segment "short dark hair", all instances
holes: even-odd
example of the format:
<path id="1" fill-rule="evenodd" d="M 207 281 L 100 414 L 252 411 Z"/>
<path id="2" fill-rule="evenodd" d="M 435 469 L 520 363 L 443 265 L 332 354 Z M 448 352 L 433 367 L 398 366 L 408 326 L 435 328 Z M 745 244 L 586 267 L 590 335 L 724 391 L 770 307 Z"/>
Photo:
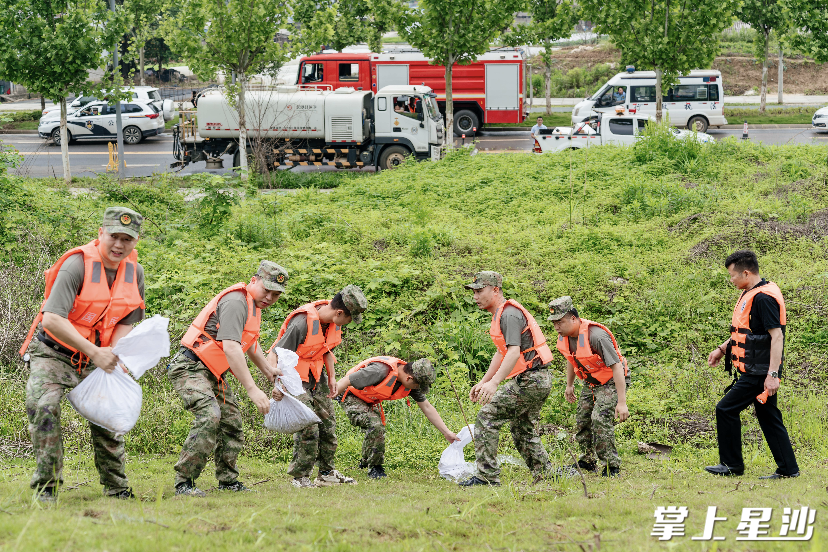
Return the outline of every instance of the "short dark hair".
<path id="1" fill-rule="evenodd" d="M 411 362 L 407 362 L 402 368 L 403 372 L 404 372 L 409 375 L 413 376 L 413 363 Z"/>
<path id="2" fill-rule="evenodd" d="M 341 293 L 337 293 L 330 302 L 329 305 L 332 309 L 337 310 L 342 310 L 346 316 L 351 316 L 350 310 L 346 307 L 342 298 Z"/>
<path id="3" fill-rule="evenodd" d="M 741 271 L 746 270 L 754 274 L 759 274 L 759 266 L 756 254 L 751 250 L 738 250 L 727 257 L 724 263 L 725 267 L 728 268 L 732 265 L 735 270 Z"/>
<path id="4" fill-rule="evenodd" d="M 543 117 L 542 116 L 538 116 L 537 119 L 543 119 Z"/>
<path id="5" fill-rule="evenodd" d="M 573 315 L 575 318 L 579 318 L 579 314 L 576 308 L 573 307 L 568 313 Z"/>

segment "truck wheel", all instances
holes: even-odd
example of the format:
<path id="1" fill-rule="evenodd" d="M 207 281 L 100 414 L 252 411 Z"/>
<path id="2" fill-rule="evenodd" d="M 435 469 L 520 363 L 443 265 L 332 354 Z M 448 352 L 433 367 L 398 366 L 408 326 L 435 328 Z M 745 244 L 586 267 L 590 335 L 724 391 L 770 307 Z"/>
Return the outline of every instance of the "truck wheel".
<path id="1" fill-rule="evenodd" d="M 233 168 L 237 168 L 241 166 L 240 159 L 240 149 L 237 149 L 233 157 Z M 248 147 L 247 149 L 248 167 L 252 166 L 255 159 L 253 153 L 252 148 Z"/>
<path id="2" fill-rule="evenodd" d="M 703 133 L 707 131 L 709 125 L 707 120 L 703 117 L 699 116 L 695 116 L 690 119 L 687 128 L 690 130 L 694 130 Z"/>
<path id="3" fill-rule="evenodd" d="M 469 110 L 461 110 L 454 114 L 454 132 L 455 136 L 460 136 L 463 134 L 470 135 L 475 127 L 479 129 L 479 121 L 477 115 L 473 112 Z"/>
<path id="4" fill-rule="evenodd" d="M 379 167 L 383 170 L 390 170 L 402 164 L 410 152 L 407 148 L 400 146 L 391 146 L 382 151 L 380 158 Z"/>

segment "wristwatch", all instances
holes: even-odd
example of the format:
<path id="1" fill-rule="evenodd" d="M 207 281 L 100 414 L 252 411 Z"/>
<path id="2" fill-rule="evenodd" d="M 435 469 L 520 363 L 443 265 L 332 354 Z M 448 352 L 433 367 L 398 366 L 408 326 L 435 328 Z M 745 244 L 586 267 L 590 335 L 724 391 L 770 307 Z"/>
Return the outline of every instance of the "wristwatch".
<path id="1" fill-rule="evenodd" d="M 779 379 L 779 376 L 777 371 L 771 371 L 773 372 L 769 372 L 768 375 L 773 378 Z"/>

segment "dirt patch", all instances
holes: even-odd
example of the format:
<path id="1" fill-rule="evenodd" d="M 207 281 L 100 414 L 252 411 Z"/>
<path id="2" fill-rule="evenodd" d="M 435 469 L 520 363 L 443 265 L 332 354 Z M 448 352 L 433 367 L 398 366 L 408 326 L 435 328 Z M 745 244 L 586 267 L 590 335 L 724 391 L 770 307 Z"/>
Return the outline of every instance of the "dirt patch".
<path id="1" fill-rule="evenodd" d="M 684 218 L 668 228 L 669 231 L 675 233 L 675 232 L 680 233 L 686 232 L 698 226 L 706 221 L 710 216 L 703 213 L 697 213 Z"/>
<path id="2" fill-rule="evenodd" d="M 29 458 L 33 456 L 33 450 L 32 443 L 27 440 L 18 440 L 4 437 L 0 437 L 0 457 L 17 459 L 24 458 Z"/>
<path id="3" fill-rule="evenodd" d="M 569 433 L 566 427 L 553 424 L 539 424 L 538 429 L 539 435 L 550 435 L 557 436 L 560 432 Z"/>
<path id="4" fill-rule="evenodd" d="M 103 514 L 103 512 L 96 511 L 91 509 L 88 509 L 83 512 L 83 516 L 92 518 L 97 519 L 101 518 Z"/>
<path id="5" fill-rule="evenodd" d="M 715 432 L 714 428 L 711 421 L 701 415 L 691 413 L 668 419 L 668 426 L 671 433 L 681 441 L 685 442 L 697 437 L 705 437 L 712 436 Z"/>
<path id="6" fill-rule="evenodd" d="M 383 239 L 378 239 L 380 240 L 375 240 L 372 244 L 376 251 L 381 252 L 385 251 L 386 250 L 388 246 L 388 242 L 387 241 Z"/>

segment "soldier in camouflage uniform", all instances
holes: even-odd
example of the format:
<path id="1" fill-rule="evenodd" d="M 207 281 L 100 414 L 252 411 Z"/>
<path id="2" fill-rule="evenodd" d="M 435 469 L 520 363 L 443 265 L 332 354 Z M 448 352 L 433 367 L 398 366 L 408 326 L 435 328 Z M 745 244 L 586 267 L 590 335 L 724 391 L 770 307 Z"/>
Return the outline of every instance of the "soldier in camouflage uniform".
<path id="1" fill-rule="evenodd" d="M 337 383 L 336 391 L 351 424 L 363 430 L 365 434 L 359 468 L 370 468 L 368 475 L 370 479 L 379 479 L 387 476 L 384 470 L 385 438 L 385 417 L 382 405 L 383 400 L 394 400 L 410 397 L 415 401 L 428 420 L 442 433 L 449 443 L 458 440 L 457 436 L 447 428 L 438 412 L 425 396 L 436 379 L 436 371 L 428 359 L 423 358 L 410 363 L 391 357 L 374 357 L 359 364 Z"/>
<path id="2" fill-rule="evenodd" d="M 291 484 L 298 488 L 309 488 L 342 484 L 356 484 L 355 480 L 335 470 L 334 460 L 337 444 L 335 429 L 335 414 L 332 398 L 336 396 L 335 356 L 332 351 L 341 341 L 342 327 L 352 323 L 359 324 L 367 307 L 367 300 L 359 287 L 353 284 L 346 286 L 329 301 L 323 300 L 304 305 L 290 313 L 281 327 L 278 340 L 271 346 L 268 359 L 274 367 L 279 360 L 273 348 L 281 348 L 296 352 L 299 357 L 297 371 L 303 381 L 304 393 L 296 397 L 315 412 L 322 422 L 318 424 L 313 424 L 294 434 L 294 452 L 287 473 L 293 477 Z M 310 476 L 316 463 L 319 467 L 319 475 L 312 482 Z M 279 401 L 283 395 L 279 389 L 274 389 L 272 397 Z"/>
<path id="3" fill-rule="evenodd" d="M 614 416 L 623 421 L 630 415 L 626 403 L 626 388 L 629 383 L 629 370 L 611 332 L 600 324 L 580 318 L 569 296 L 565 296 L 549 302 L 550 314 L 548 320 L 553 321 L 558 335 L 557 348 L 567 360 L 567 383 L 565 397 L 568 402 L 575 403 L 574 380 L 576 375 L 584 381 L 580 396 L 577 400 L 576 425 L 576 439 L 582 452 L 577 464 L 581 469 L 596 471 L 600 460 L 602 467 L 602 476 L 615 476 L 619 474 L 621 462 L 615 446 L 614 431 Z"/>
<path id="4" fill-rule="evenodd" d="M 494 314 L 490 334 L 498 349 L 485 376 L 470 390 L 470 399 L 483 405 L 478 414 L 475 429 L 475 449 L 478 474 L 459 484 L 463 486 L 484 485 L 500 485 L 500 467 L 496 459 L 500 428 L 509 421 L 514 444 L 537 481 L 543 477 L 553 477 L 551 463 L 536 431 L 541 409 L 551 390 L 552 377 L 548 368 L 553 354 L 545 344 L 545 338 L 531 315 L 518 303 L 504 298 L 502 292 L 502 276 L 496 272 L 484 271 L 476 274 L 473 282 L 465 287 L 474 290 L 474 299 L 478 307 Z M 498 389 L 498 384 L 507 379 L 507 383 Z"/>
<path id="5" fill-rule="evenodd" d="M 288 279 L 287 270 L 265 259 L 248 284 L 237 284 L 223 291 L 206 306 L 192 324 L 182 340 L 182 346 L 168 367 L 168 375 L 185 408 L 195 416 L 191 430 L 183 445 L 179 460 L 174 467 L 176 495 L 203 497 L 207 494 L 195 486 L 195 481 L 203 471 L 210 456 L 214 456 L 219 490 L 240 491 L 249 490 L 238 479 L 236 461 L 244 443 L 242 418 L 235 395 L 224 380 L 228 370 L 238 379 L 261 414 L 269 412 L 269 396 L 257 387 L 248 367 L 245 354 L 271 382 L 280 372 L 268 362 L 257 340 L 262 309 L 270 307 L 280 296 Z"/>
<path id="6" fill-rule="evenodd" d="M 119 339 L 131 332 L 132 324 L 143 320 L 144 271 L 133 252 L 139 236 L 143 216 L 125 207 L 110 207 L 105 212 L 97 241 L 65 253 L 46 274 L 47 285 L 43 305 L 21 350 L 24 360 L 29 361 L 30 373 L 26 389 L 26 409 L 36 462 L 36 467 L 30 486 L 39 491 L 39 500 L 46 502 L 55 500 L 58 487 L 62 482 L 63 447 L 60 420 L 61 408 L 60 403 L 64 393 L 74 388 L 98 366 L 108 372 L 121 368 L 111 350 Z M 90 423 L 95 463 L 105 495 L 122 499 L 134 497 L 125 474 L 125 458 L 124 438 L 96 425 Z M 90 299 L 107 304 L 111 293 L 129 306 L 116 313 L 108 306 L 101 313 Z M 104 270 L 106 287 L 102 286 L 101 266 Z M 92 277 L 87 282 L 86 273 L 87 264 Z"/>

